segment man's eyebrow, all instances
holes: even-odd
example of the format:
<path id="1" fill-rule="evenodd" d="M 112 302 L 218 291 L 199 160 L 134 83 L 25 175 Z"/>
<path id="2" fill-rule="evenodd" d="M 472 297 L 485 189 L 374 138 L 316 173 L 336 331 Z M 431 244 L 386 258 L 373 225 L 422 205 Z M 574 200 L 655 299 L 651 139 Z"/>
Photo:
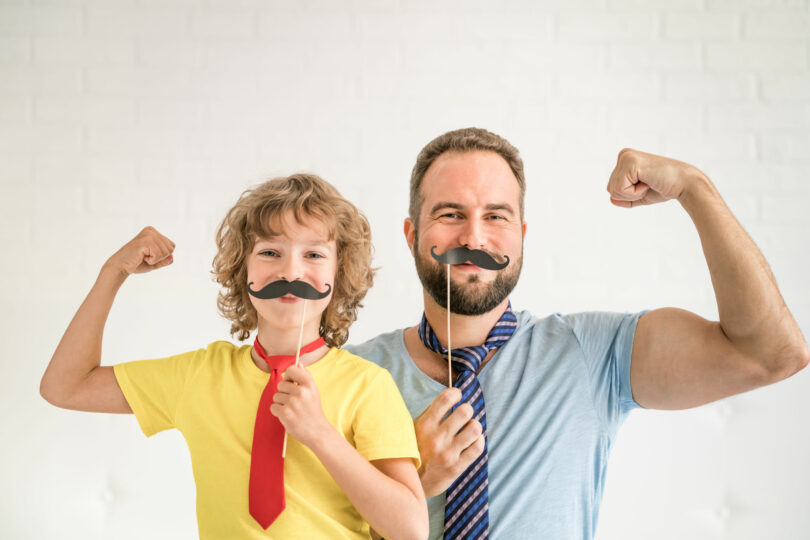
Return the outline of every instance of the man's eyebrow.
<path id="1" fill-rule="evenodd" d="M 458 203 L 451 202 L 447 201 L 440 201 L 434 205 L 431 209 L 430 214 L 433 214 L 439 210 L 444 209 L 454 209 L 461 210 L 465 207 Z"/>
<path id="2" fill-rule="evenodd" d="M 499 204 L 488 204 L 486 207 L 487 210 L 492 210 L 496 211 L 498 210 L 502 210 L 511 214 L 514 215 L 514 210 L 512 206 L 506 203 L 501 203 Z"/>
<path id="3" fill-rule="evenodd" d="M 447 209 L 463 210 L 465 206 L 461 204 L 452 202 L 439 202 L 433 206 L 430 213 L 431 215 L 440 210 Z M 514 215 L 515 211 L 511 205 L 507 203 L 493 203 L 485 205 L 486 210 L 493 211 L 504 211 Z"/>

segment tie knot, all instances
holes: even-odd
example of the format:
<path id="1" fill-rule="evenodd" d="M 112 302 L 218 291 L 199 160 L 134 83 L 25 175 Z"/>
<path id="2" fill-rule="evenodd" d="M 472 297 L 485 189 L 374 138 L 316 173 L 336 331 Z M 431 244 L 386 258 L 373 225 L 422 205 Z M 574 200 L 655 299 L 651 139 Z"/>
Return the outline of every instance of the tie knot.
<path id="1" fill-rule="evenodd" d="M 277 371 L 280 373 L 284 371 L 293 364 L 294 364 L 296 359 L 295 355 L 273 355 L 271 356 L 267 356 L 263 358 L 267 364 L 268 368 L 272 371 Z"/>
<path id="2" fill-rule="evenodd" d="M 271 371 L 277 371 L 280 373 L 292 365 L 296 360 L 296 355 L 268 355 L 263 347 L 260 343 L 257 336 L 254 342 L 254 349 L 259 356 L 264 360 Z M 301 348 L 298 355 L 305 354 L 324 346 L 326 341 L 320 336 L 319 338 Z"/>
<path id="3" fill-rule="evenodd" d="M 489 352 L 487 348 L 483 346 L 475 346 L 456 349 L 453 349 L 451 353 L 451 363 L 454 368 L 461 373 L 469 371 L 476 375 L 484 359 Z"/>
<path id="4" fill-rule="evenodd" d="M 476 374 L 489 351 L 505 344 L 515 331 L 517 324 L 517 319 L 509 303 L 503 314 L 491 329 L 482 345 L 459 348 L 454 348 L 451 353 L 451 362 L 454 368 L 461 373 L 468 371 Z M 424 314 L 418 329 L 418 334 L 421 340 L 426 347 L 444 356 L 447 356 L 447 349 L 440 344 L 438 338 L 427 320 Z"/>

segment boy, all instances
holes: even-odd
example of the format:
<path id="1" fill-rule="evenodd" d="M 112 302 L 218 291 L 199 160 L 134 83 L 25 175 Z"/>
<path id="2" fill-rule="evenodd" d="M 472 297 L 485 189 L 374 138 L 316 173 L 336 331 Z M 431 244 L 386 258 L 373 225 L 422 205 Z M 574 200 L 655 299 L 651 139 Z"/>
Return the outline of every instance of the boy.
<path id="1" fill-rule="evenodd" d="M 146 436 L 174 427 L 182 432 L 189 447 L 197 491 L 198 526 L 201 538 L 369 538 L 369 525 L 386 538 L 423 538 L 427 536 L 426 504 L 414 462 L 419 460 L 411 418 L 388 372 L 339 348 L 348 338 L 348 329 L 372 281 L 370 232 L 366 218 L 333 187 L 316 176 L 300 174 L 267 182 L 244 193 L 219 226 L 213 273 L 223 289 L 217 302 L 222 314 L 231 321 L 231 332 L 243 341 L 257 327 L 255 347 L 215 341 L 206 348 L 168 358 L 125 363 L 110 367 L 100 365 L 103 328 L 116 293 L 129 274 L 147 272 L 172 264 L 174 243 L 149 226 L 106 261 L 96 282 L 64 334 L 43 377 L 40 392 L 53 405 L 78 410 L 134 414 Z M 299 365 L 292 364 L 301 342 Z M 288 436 L 285 451 L 281 442 L 285 429 Z"/>

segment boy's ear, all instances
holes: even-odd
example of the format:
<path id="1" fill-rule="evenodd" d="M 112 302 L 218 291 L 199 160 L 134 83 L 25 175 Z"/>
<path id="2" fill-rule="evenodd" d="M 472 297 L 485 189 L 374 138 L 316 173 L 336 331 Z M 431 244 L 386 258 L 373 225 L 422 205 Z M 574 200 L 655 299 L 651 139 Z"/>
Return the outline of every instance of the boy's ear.
<path id="1" fill-rule="evenodd" d="M 407 243 L 412 255 L 414 255 L 414 251 L 413 247 L 415 238 L 416 229 L 411 219 L 412 218 L 405 218 L 404 223 L 403 230 Z"/>

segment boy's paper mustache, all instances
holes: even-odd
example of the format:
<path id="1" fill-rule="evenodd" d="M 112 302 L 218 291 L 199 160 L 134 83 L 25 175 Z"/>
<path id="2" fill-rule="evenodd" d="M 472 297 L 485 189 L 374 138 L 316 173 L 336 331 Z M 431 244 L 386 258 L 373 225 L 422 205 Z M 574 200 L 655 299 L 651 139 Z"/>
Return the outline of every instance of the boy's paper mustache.
<path id="1" fill-rule="evenodd" d="M 463 264 L 469 262 L 481 268 L 489 270 L 499 270 L 504 268 L 508 265 L 510 260 L 508 256 L 504 255 L 505 263 L 499 263 L 491 256 L 483 250 L 473 250 L 463 247 L 459 247 L 451 249 L 440 255 L 435 253 L 436 246 L 431 247 L 431 254 L 434 259 L 443 264 Z"/>
<path id="2" fill-rule="evenodd" d="M 297 280 L 292 281 L 278 280 L 268 284 L 259 290 L 254 291 L 251 286 L 254 282 L 248 282 L 248 292 L 253 296 L 260 299 L 272 299 L 284 296 L 288 294 L 304 299 L 312 300 L 316 300 L 324 298 L 330 294 L 332 289 L 330 284 L 327 284 L 327 290 L 322 293 L 309 284 L 303 281 Z"/>

